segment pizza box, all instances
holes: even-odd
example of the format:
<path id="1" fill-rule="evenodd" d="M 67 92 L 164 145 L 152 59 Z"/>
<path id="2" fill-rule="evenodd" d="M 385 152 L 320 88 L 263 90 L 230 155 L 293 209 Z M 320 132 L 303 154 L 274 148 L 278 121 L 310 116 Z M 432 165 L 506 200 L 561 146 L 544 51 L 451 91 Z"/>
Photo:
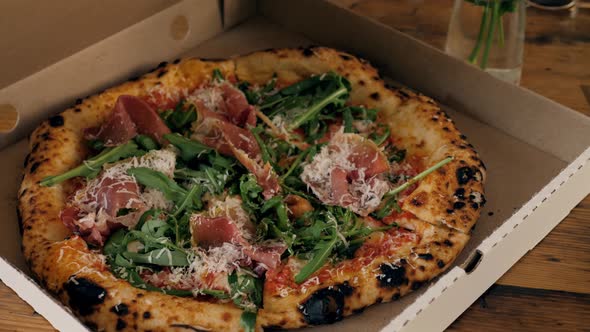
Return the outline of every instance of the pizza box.
<path id="1" fill-rule="evenodd" d="M 0 24 L 0 39 L 5 46 L 0 58 L 4 66 L 0 80 L 0 113 L 18 112 L 18 122 L 11 131 L 0 133 L 0 182 L 0 208 L 5 219 L 0 225 L 0 279 L 59 330 L 82 331 L 87 330 L 71 313 L 30 278 L 21 250 L 16 208 L 16 194 L 21 179 L 22 163 L 27 153 L 27 134 L 44 119 L 74 103 L 78 99 L 145 72 L 159 63 L 185 56 L 221 58 L 267 48 L 324 45 L 341 49 L 368 59 L 393 83 L 408 87 L 436 99 L 456 122 L 459 128 L 475 146 L 487 166 L 489 175 L 486 187 L 487 204 L 467 246 L 451 268 L 428 285 L 398 301 L 371 306 L 363 313 L 329 326 L 316 327 L 313 331 L 327 331 L 337 328 L 342 331 L 439 331 L 444 329 L 568 214 L 570 210 L 590 192 L 590 118 L 518 86 L 510 85 L 387 26 L 355 14 L 329 1 L 213 0 L 157 0 L 138 2 L 61 0 L 50 4 L 27 2 L 0 2 L 0 12 L 9 13 Z"/>

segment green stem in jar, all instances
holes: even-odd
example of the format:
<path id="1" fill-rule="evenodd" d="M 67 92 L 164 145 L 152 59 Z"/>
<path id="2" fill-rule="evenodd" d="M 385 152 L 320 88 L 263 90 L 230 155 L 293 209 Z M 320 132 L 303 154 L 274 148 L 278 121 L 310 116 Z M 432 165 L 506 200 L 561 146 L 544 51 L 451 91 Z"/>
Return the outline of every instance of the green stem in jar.
<path id="1" fill-rule="evenodd" d="M 481 60 L 480 67 L 484 70 L 487 66 L 488 59 L 493 39 L 496 26 L 499 21 L 498 18 L 500 15 L 500 8 L 501 0 L 495 0 L 493 6 L 490 23 L 488 27 L 488 30 L 486 38 L 486 43 L 484 51 Z"/>
<path id="2" fill-rule="evenodd" d="M 484 8 L 482 13 L 482 17 L 477 38 L 476 43 L 471 53 L 468 58 L 469 62 L 473 64 L 476 64 L 479 51 L 483 42 L 483 38 L 485 33 L 486 28 L 489 14 L 489 6 L 487 3 Z"/>

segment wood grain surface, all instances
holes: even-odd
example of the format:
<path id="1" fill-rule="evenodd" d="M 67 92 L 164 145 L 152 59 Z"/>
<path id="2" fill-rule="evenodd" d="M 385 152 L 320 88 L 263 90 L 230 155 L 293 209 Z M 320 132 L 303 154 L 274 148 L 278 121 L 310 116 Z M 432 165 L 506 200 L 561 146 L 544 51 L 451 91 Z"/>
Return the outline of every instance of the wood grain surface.
<path id="1" fill-rule="evenodd" d="M 536 247 L 525 256 L 449 327 L 450 331 L 590 331 L 590 196 L 588 196 Z M 590 10 L 580 10 L 576 13 L 568 12 L 551 12 L 528 8 L 527 13 L 526 40 L 522 81 L 521 85 L 582 113 L 590 115 Z M 440 48 L 444 46 L 453 0 L 331 0 L 360 14 L 370 17 Z M 0 331 L 49 331 L 53 330 L 44 318 L 39 315 L 4 285 L 0 282 Z"/>

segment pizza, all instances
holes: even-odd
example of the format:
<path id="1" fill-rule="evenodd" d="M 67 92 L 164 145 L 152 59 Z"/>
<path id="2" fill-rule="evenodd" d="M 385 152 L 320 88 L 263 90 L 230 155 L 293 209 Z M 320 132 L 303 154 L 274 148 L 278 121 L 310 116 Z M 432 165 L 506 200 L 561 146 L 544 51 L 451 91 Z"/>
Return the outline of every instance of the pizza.
<path id="1" fill-rule="evenodd" d="M 44 122 L 31 134 L 24 176 L 18 195 L 24 257 L 37 281 L 66 305 L 92 330 L 190 330 L 199 331 L 287 329 L 337 322 L 376 303 L 394 301 L 427 283 L 450 266 L 464 247 L 484 205 L 485 168 L 476 151 L 432 99 L 410 91 L 388 87 L 370 63 L 346 53 L 324 47 L 273 49 L 219 61 L 188 58 L 160 65 L 150 73 L 86 98 Z"/>

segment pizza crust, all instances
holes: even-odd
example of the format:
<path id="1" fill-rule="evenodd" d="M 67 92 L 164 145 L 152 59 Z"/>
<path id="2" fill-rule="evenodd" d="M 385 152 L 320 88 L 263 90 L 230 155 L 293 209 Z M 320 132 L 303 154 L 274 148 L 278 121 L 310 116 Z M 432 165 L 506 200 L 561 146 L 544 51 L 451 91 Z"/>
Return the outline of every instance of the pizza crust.
<path id="1" fill-rule="evenodd" d="M 353 281 L 356 275 L 343 274 L 323 284 L 308 288 L 305 293 L 294 293 L 284 297 L 264 292 L 264 308 L 259 311 L 257 325 L 291 328 L 309 325 L 311 321 L 302 314 L 301 305 L 312 298 L 330 296 L 343 299 L 335 320 L 354 313 L 369 305 L 394 300 L 415 289 L 448 268 L 468 241 L 469 233 L 479 216 L 482 203 L 485 169 L 477 154 L 448 118 L 431 99 L 420 95 L 387 88 L 375 69 L 366 62 L 348 54 L 331 49 L 317 48 L 268 50 L 225 61 L 206 61 L 188 59 L 159 67 L 142 77 L 85 99 L 43 123 L 31 134 L 23 181 L 18 195 L 23 237 L 23 252 L 33 274 L 44 287 L 56 294 L 65 303 L 90 327 L 108 330 L 184 330 L 189 329 L 238 330 L 241 311 L 232 304 L 219 304 L 140 290 L 113 276 L 98 253 L 90 250 L 82 239 L 73 235 L 61 222 L 58 216 L 71 189 L 67 183 L 42 188 L 37 184 L 43 177 L 61 173 L 78 165 L 86 158 L 88 152 L 83 141 L 83 129 L 100 125 L 112 109 L 118 96 L 124 94 L 143 96 L 154 88 L 165 94 L 178 88 L 190 91 L 210 80 L 213 69 L 219 68 L 226 78 L 248 81 L 255 84 L 264 84 L 276 74 L 279 84 L 285 85 L 332 70 L 345 76 L 352 84 L 351 102 L 380 110 L 381 120 L 390 123 L 393 133 L 401 138 L 398 145 L 408 150 L 408 154 L 423 156 L 427 167 L 450 155 L 455 158 L 451 163 L 427 177 L 405 201 L 402 208 L 418 217 L 401 226 L 417 230 L 421 237 L 420 243 L 400 249 L 396 256 L 378 257 L 370 264 L 368 276 Z M 395 282 L 382 281 L 382 274 L 391 274 Z M 478 202 L 478 209 L 466 205 Z M 465 195 L 455 195 L 461 187 Z"/>

